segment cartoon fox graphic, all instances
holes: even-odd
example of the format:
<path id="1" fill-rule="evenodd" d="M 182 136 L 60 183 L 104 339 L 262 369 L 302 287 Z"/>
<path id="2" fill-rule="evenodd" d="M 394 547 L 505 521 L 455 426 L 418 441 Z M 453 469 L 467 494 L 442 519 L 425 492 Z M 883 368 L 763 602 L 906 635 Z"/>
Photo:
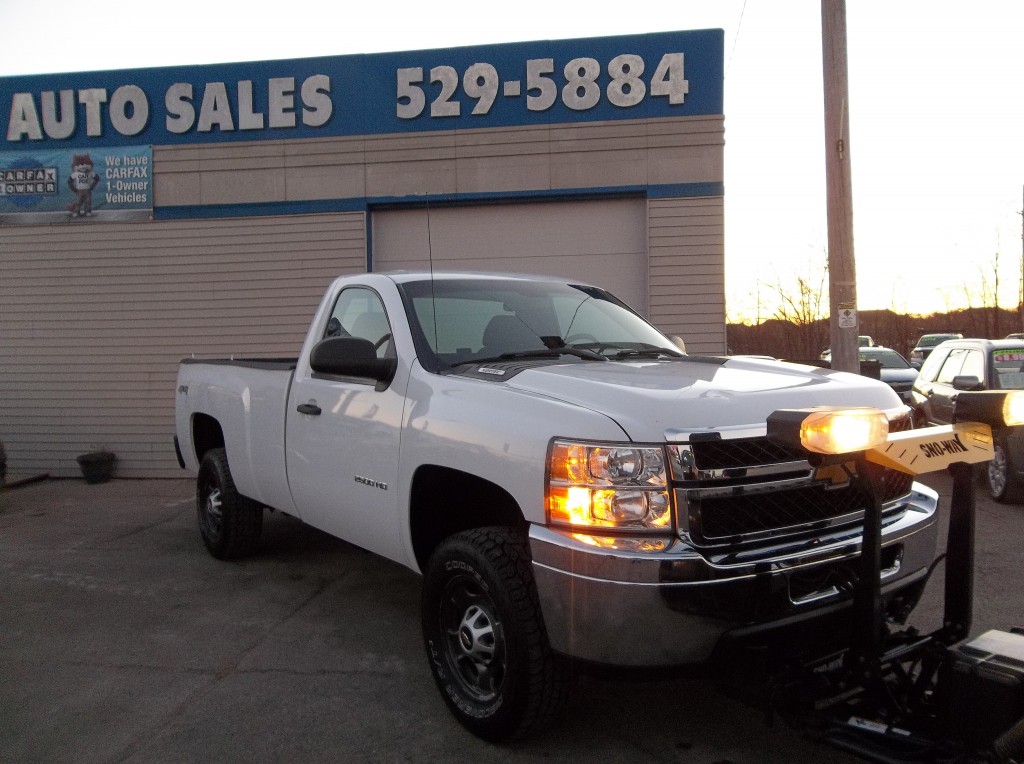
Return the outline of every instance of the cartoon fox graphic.
<path id="1" fill-rule="evenodd" d="M 92 192 L 99 183 L 101 178 L 94 172 L 94 165 L 91 158 L 87 153 L 73 156 L 72 169 L 67 181 L 70 189 L 76 196 L 75 200 L 67 207 L 73 217 L 92 216 Z"/>

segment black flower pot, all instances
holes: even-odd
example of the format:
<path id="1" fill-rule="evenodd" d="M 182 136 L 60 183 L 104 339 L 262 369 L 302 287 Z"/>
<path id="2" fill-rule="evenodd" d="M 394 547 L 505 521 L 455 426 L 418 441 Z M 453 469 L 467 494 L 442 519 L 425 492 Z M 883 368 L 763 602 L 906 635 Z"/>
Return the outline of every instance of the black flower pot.
<path id="1" fill-rule="evenodd" d="M 96 484 L 108 482 L 111 478 L 116 456 L 111 452 L 93 452 L 78 456 L 77 460 L 86 482 L 90 484 Z"/>

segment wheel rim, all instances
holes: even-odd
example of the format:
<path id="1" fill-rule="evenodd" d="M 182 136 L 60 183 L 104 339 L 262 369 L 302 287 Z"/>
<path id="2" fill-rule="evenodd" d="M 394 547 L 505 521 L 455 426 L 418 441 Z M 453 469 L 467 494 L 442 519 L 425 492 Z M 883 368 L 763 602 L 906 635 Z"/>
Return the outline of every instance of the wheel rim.
<path id="1" fill-rule="evenodd" d="M 500 692 L 505 676 L 506 661 L 504 637 L 494 604 L 475 579 L 458 575 L 447 583 L 440 609 L 440 623 L 443 635 L 447 662 L 465 693 L 477 701 L 487 702 L 495 698 Z"/>
<path id="2" fill-rule="evenodd" d="M 994 449 L 993 459 L 989 462 L 988 469 L 988 476 L 990 488 L 993 495 L 1000 496 L 1005 492 L 1008 478 L 1007 472 L 1008 468 L 1006 455 L 1003 449 L 997 445 Z"/>
<path id="3" fill-rule="evenodd" d="M 223 521 L 222 494 L 219 486 L 214 484 L 205 485 L 199 499 L 199 518 L 203 533 L 209 537 L 214 538 L 218 537 Z"/>

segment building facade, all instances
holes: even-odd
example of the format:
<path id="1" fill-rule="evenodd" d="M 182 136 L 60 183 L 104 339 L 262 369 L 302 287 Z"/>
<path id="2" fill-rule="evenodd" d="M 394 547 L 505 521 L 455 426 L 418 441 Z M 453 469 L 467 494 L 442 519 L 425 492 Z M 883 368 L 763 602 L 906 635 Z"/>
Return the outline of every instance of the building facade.
<path id="1" fill-rule="evenodd" d="M 297 354 L 314 309 L 330 279 L 345 273 L 413 268 L 498 270 L 559 275 L 605 286 L 667 333 L 680 335 L 691 353 L 725 352 L 723 204 L 722 32 L 698 31 L 239 64 L 0 78 L 0 178 L 0 433 L 12 472 L 76 476 L 75 455 L 101 447 L 117 453 L 117 477 L 179 476 L 172 444 L 175 373 L 182 357 L 285 357 Z"/>

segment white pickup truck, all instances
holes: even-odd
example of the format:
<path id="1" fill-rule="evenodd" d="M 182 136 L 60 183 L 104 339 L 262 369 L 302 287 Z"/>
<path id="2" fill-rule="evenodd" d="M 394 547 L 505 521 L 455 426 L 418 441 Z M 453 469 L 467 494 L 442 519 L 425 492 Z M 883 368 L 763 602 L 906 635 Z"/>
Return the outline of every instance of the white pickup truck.
<path id="1" fill-rule="evenodd" d="M 531 276 L 405 272 L 356 275 L 335 280 L 323 298 L 297 360 L 184 360 L 177 381 L 176 440 L 181 466 L 197 473 L 197 512 L 202 539 L 214 557 L 231 558 L 257 551 L 264 507 L 272 508 L 423 573 L 422 626 L 429 663 L 445 701 L 462 724 L 486 740 L 521 736 L 550 722 L 566 702 L 571 676 L 580 666 L 659 667 L 708 664 L 728 646 L 785 644 L 795 655 L 847 639 L 865 509 L 870 500 L 845 464 L 813 465 L 806 453 L 767 439 L 766 417 L 776 410 L 828 406 L 870 406 L 886 412 L 892 430 L 911 427 L 907 410 L 887 385 L 861 376 L 756 358 L 692 357 L 613 296 L 594 286 Z M 901 622 L 918 601 L 937 548 L 937 495 L 902 472 L 886 471 L 882 501 L 881 594 L 886 617 Z"/>

